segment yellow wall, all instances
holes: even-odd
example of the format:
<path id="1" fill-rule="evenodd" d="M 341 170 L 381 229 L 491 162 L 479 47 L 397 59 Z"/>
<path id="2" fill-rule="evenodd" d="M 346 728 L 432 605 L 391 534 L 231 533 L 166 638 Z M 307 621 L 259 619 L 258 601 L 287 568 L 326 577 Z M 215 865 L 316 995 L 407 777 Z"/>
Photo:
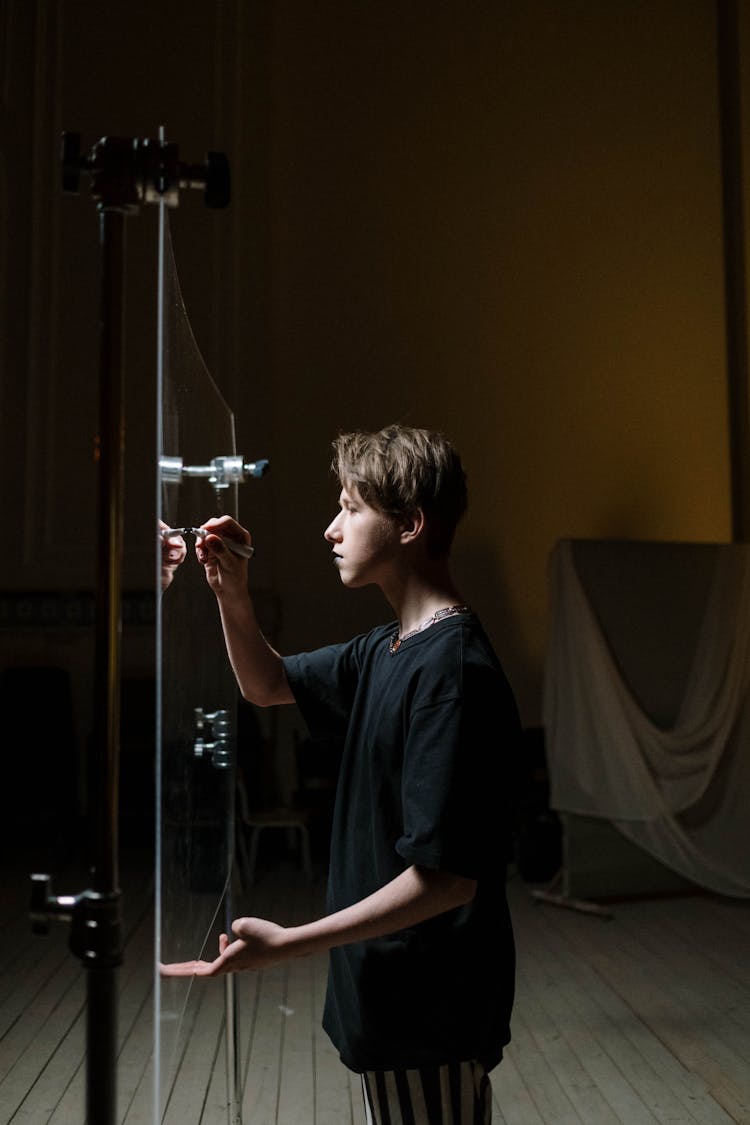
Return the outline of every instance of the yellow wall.
<path id="1" fill-rule="evenodd" d="M 714 3 L 709 0 L 544 0 L 397 4 L 294 0 L 108 4 L 80 1 L 47 11 L 51 29 L 37 29 L 23 4 L 30 43 L 48 35 L 27 83 L 12 81 L 20 153 L 27 113 L 37 130 L 80 129 L 87 144 L 106 132 L 151 136 L 162 123 L 190 161 L 212 148 L 229 152 L 235 193 L 228 213 L 208 214 L 197 199 L 185 199 L 173 217 L 179 268 L 196 336 L 237 417 L 239 446 L 246 455 L 271 457 L 272 474 L 244 490 L 241 513 L 258 538 L 253 583 L 281 595 L 283 649 L 313 646 L 367 627 L 389 613 L 376 596 L 340 590 L 321 536 L 337 496 L 327 472 L 329 440 L 343 427 L 378 427 L 394 419 L 445 429 L 465 454 L 472 506 L 456 550 L 457 574 L 497 644 L 528 722 L 538 722 L 546 622 L 545 559 L 559 536 L 724 540 L 730 533 Z M 24 530 L 24 569 L 4 564 L 3 585 L 59 588 L 90 585 L 97 264 L 96 221 L 86 199 L 60 201 L 51 147 L 36 154 L 36 218 L 12 192 L 3 274 L 5 296 L 35 325 L 37 353 L 14 335 L 3 379 L 5 419 L 23 411 L 25 423 L 5 448 L 6 511 Z M 129 316 L 128 583 L 141 587 L 151 581 L 152 455 L 153 212 L 130 220 Z M 51 226 L 37 246 L 36 289 L 13 291 L 33 221 Z"/>
<path id="2" fill-rule="evenodd" d="M 382 5 L 276 3 L 270 26 L 246 30 L 267 37 L 269 146 L 260 165 L 265 184 L 267 306 L 259 370 L 249 345 L 247 369 L 233 387 L 241 441 L 271 446 L 270 516 L 246 493 L 242 510 L 272 556 L 285 607 L 284 645 L 293 648 L 341 636 L 388 612 L 375 601 L 335 590 L 321 531 L 331 511 L 336 488 L 325 478 L 329 440 L 340 427 L 377 427 L 396 418 L 447 430 L 465 455 L 471 483 L 471 511 L 455 555 L 465 594 L 479 609 L 510 672 L 527 722 L 538 721 L 546 619 L 545 559 L 558 536 L 725 540 L 730 531 L 714 4 L 634 3 L 411 4 L 389 19 Z M 272 388 L 265 418 L 252 413 L 259 381 Z M 249 151 L 239 161 L 240 190 L 259 170 Z"/>

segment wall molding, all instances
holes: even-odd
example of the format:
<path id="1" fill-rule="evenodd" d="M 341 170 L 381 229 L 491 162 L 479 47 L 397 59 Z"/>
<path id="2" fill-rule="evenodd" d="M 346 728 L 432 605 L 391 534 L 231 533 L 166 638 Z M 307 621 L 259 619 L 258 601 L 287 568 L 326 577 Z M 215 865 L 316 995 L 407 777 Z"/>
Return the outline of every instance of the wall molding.
<path id="1" fill-rule="evenodd" d="M 41 630 L 74 629 L 89 630 L 95 625 L 95 595 L 93 591 L 14 591 L 0 593 L 0 630 Z M 123 593 L 122 606 L 123 627 L 153 629 L 156 619 L 156 598 L 152 591 L 131 591 Z"/>

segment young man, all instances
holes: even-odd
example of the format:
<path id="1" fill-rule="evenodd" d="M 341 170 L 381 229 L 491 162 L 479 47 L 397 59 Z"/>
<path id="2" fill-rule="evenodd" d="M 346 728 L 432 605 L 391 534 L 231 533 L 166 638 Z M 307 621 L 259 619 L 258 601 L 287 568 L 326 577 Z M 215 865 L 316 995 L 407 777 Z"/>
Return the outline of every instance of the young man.
<path id="1" fill-rule="evenodd" d="M 489 1075 L 508 1041 L 514 982 L 514 944 L 505 893 L 505 871 L 519 723 L 513 695 L 485 633 L 453 583 L 448 559 L 455 529 L 466 508 L 466 478 L 457 452 L 441 434 L 393 425 L 379 432 L 341 435 L 334 444 L 334 468 L 341 486 L 339 511 L 325 532 L 341 582 L 351 588 L 377 584 L 394 610 L 396 621 L 344 643 L 283 659 L 267 642 L 258 627 L 247 586 L 246 561 L 225 546 L 226 537 L 250 543 L 250 535 L 230 518 L 211 519 L 196 552 L 218 601 L 229 656 L 244 698 L 263 706 L 296 702 L 314 735 L 340 735 L 344 748 L 333 827 L 326 917 L 288 929 L 258 918 L 237 918 L 215 961 L 164 967 L 163 972 L 209 975 L 262 967 L 321 950 L 330 950 L 329 980 L 323 1024 L 346 1066 L 362 1074 L 367 1122 L 405 1121 L 418 1125 L 485 1125 L 492 1119 Z"/>

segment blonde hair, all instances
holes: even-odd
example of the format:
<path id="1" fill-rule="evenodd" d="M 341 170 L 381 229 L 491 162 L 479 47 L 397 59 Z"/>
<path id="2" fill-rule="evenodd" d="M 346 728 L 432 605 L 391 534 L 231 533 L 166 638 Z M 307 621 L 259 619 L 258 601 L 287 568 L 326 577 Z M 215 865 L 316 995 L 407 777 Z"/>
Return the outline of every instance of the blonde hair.
<path id="1" fill-rule="evenodd" d="M 425 516 L 430 553 L 436 557 L 448 555 L 457 525 L 467 509 L 466 477 L 458 452 L 442 433 L 394 424 L 374 433 L 360 432 L 340 434 L 333 443 L 334 456 L 331 467 L 343 487 L 355 486 L 365 503 L 390 516 L 399 516 L 421 509 Z"/>

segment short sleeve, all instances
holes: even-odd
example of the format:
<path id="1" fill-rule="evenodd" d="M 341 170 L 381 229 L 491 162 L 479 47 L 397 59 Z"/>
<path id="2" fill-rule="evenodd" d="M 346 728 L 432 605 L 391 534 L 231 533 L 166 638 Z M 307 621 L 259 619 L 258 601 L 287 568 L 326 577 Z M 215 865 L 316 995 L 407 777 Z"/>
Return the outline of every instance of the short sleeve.
<path id="1" fill-rule="evenodd" d="M 356 641 L 347 644 L 327 646 L 317 650 L 283 658 L 284 667 L 291 690 L 313 737 L 342 737 L 346 732 L 353 700 L 359 679 L 359 666 Z"/>
<path id="2" fill-rule="evenodd" d="M 496 866 L 499 854 L 505 849 L 509 828 L 507 792 L 511 783 L 512 765 L 518 747 L 515 738 L 517 727 L 514 707 L 505 717 L 495 676 L 483 676 L 479 682 L 454 697 L 422 707 L 412 715 L 406 742 L 402 782 L 403 832 L 395 847 L 399 855 L 409 863 L 478 879 L 487 868 Z"/>

